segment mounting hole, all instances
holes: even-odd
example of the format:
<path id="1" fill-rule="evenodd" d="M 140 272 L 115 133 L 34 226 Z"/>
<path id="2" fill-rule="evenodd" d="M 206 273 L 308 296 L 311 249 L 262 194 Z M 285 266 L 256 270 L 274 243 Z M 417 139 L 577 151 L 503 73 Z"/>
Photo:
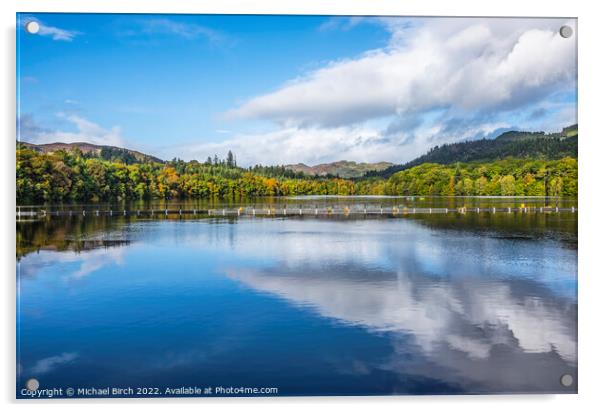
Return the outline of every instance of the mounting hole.
<path id="1" fill-rule="evenodd" d="M 34 21 L 29 21 L 25 26 L 26 31 L 30 34 L 35 34 L 39 32 L 40 26 L 38 22 Z"/>
<path id="2" fill-rule="evenodd" d="M 567 25 L 563 25 L 565 26 L 560 27 L 559 33 L 561 37 L 566 38 L 568 38 L 572 36 L 573 32 L 573 28 Z"/>
<path id="3" fill-rule="evenodd" d="M 29 379 L 26 383 L 26 387 L 28 390 L 35 391 L 39 388 L 39 382 L 37 379 L 33 378 L 31 379 Z"/>
<path id="4" fill-rule="evenodd" d="M 569 387 L 573 385 L 573 378 L 571 374 L 563 374 L 560 379 L 560 381 L 561 385 L 565 387 Z"/>

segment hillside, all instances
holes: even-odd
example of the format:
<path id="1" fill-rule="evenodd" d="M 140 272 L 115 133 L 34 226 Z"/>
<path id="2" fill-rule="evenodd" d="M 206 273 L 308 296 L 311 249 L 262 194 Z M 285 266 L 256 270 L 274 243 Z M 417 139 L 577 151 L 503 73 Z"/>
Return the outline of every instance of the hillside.
<path id="1" fill-rule="evenodd" d="M 359 163 L 351 161 L 343 161 L 322 164 L 311 166 L 301 163 L 285 166 L 286 169 L 291 170 L 297 173 L 303 173 L 312 176 L 338 176 L 344 178 L 353 178 L 363 176 L 366 172 L 373 171 L 381 171 L 394 165 L 388 162 L 368 163 Z"/>
<path id="2" fill-rule="evenodd" d="M 503 133 L 494 139 L 483 139 L 436 146 L 423 155 L 407 163 L 392 166 L 380 171 L 366 173 L 366 178 L 375 176 L 388 178 L 397 172 L 404 170 L 426 163 L 448 164 L 458 162 L 488 162 L 508 158 L 526 158 L 548 160 L 555 160 L 567 157 L 577 157 L 578 147 L 578 128 L 576 124 L 563 129 L 560 133 L 555 133 L 510 131 Z"/>
<path id="3" fill-rule="evenodd" d="M 25 147 L 40 153 L 50 153 L 62 150 L 68 152 L 78 149 L 85 155 L 89 157 L 97 157 L 104 160 L 115 161 L 120 161 L 126 164 L 153 162 L 164 163 L 161 159 L 134 150 L 112 146 L 98 145 L 83 142 L 69 143 L 60 143 L 36 144 L 25 142 L 17 142 L 17 146 Z"/>

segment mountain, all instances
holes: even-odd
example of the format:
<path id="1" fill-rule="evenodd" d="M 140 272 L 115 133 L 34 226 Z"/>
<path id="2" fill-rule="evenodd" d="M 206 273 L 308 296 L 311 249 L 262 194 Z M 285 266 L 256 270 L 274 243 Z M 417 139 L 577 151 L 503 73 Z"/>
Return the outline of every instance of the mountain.
<path id="1" fill-rule="evenodd" d="M 449 164 L 459 162 L 486 162 L 509 158 L 530 158 L 550 160 L 560 159 L 566 157 L 577 157 L 578 151 L 578 127 L 576 124 L 565 128 L 559 133 L 512 131 L 505 132 L 493 139 L 487 139 L 473 140 L 433 147 L 424 155 L 404 164 L 394 165 L 380 171 L 367 172 L 365 176 L 370 177 L 378 176 L 387 178 L 397 172 L 426 163 Z"/>
<path id="2" fill-rule="evenodd" d="M 52 153 L 60 150 L 67 151 L 71 151 L 78 149 L 85 155 L 92 157 L 97 157 L 105 160 L 116 161 L 121 161 L 127 164 L 153 162 L 164 163 L 162 159 L 133 150 L 114 146 L 98 145 L 83 142 L 69 143 L 62 143 L 36 144 L 25 142 L 17 142 L 17 146 L 25 147 L 41 153 Z"/>
<path id="3" fill-rule="evenodd" d="M 373 171 L 381 171 L 394 165 L 388 162 L 368 163 L 357 163 L 353 161 L 343 161 L 322 164 L 311 166 L 301 163 L 284 166 L 287 169 L 298 173 L 300 172 L 312 176 L 338 176 L 342 178 L 351 178 L 363 176 L 366 172 Z"/>

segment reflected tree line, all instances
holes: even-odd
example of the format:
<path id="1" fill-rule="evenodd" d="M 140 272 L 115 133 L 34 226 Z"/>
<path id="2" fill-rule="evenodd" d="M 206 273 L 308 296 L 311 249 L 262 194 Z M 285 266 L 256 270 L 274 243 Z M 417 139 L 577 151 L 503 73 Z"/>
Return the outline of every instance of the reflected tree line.
<path id="1" fill-rule="evenodd" d="M 117 247 L 129 244 L 130 241 L 122 238 L 116 239 L 108 239 L 104 238 L 109 231 L 119 228 L 123 223 L 123 218 L 96 217 L 98 218 L 68 217 L 63 218 L 57 217 L 16 223 L 16 254 L 17 260 L 30 253 L 42 250 L 67 251 L 68 250 L 78 252 L 105 247 Z M 101 239 L 99 235 L 103 235 Z"/>

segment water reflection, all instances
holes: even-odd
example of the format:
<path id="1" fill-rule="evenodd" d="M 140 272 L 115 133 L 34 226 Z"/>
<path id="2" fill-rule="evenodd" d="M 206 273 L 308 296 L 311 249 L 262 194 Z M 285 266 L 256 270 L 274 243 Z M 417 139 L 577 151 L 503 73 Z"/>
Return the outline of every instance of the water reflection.
<path id="1" fill-rule="evenodd" d="M 80 280 L 91 274 L 100 270 L 107 265 L 118 264 L 123 264 L 124 251 L 121 249 L 109 249 L 101 243 L 94 242 L 95 247 L 91 247 L 77 251 L 79 252 L 69 251 L 55 252 L 51 250 L 41 250 L 28 256 L 25 264 L 18 264 L 18 274 L 21 279 L 29 279 L 37 277 L 41 271 L 55 268 L 59 266 L 68 267 L 68 270 L 58 274 L 65 280 Z M 122 246 L 129 244 L 129 242 L 122 241 L 116 244 Z M 116 245 L 111 243 L 113 247 Z"/>
<path id="2" fill-rule="evenodd" d="M 37 371 L 45 375 L 44 381 L 59 386 L 75 382 L 93 385 L 191 385 L 273 385 L 281 387 L 283 394 L 328 394 L 574 392 L 577 387 L 561 388 L 558 378 L 564 373 L 577 374 L 576 215 L 535 216 L 518 214 L 493 216 L 429 216 L 413 219 L 249 219 L 159 220 L 75 218 L 24 226 L 19 238 L 24 251 L 20 261 L 20 383 Z"/>
<path id="3" fill-rule="evenodd" d="M 445 236 L 406 220 L 389 228 L 376 224 L 371 231 L 364 224 L 354 228 L 329 226 L 320 231 L 304 231 L 301 227 L 268 239 L 260 246 L 247 243 L 246 253 L 256 255 L 267 249 L 277 257 L 285 253 L 286 258 L 267 268 L 249 269 L 243 267 L 231 268 L 227 275 L 255 290 L 275 295 L 296 306 L 309 309 L 324 317 L 379 333 L 388 334 L 394 342 L 395 352 L 388 367 L 407 373 L 409 367 L 416 373 L 462 385 L 466 392 L 495 391 L 502 386 L 507 391 L 563 390 L 558 387 L 559 375 L 576 369 L 576 312 L 575 289 L 576 258 L 573 252 L 561 249 L 549 240 L 537 242 L 515 242 L 499 236 L 484 238 L 458 231 L 448 231 Z M 415 357 L 417 352 L 426 356 L 426 361 L 406 362 L 407 355 Z"/>

